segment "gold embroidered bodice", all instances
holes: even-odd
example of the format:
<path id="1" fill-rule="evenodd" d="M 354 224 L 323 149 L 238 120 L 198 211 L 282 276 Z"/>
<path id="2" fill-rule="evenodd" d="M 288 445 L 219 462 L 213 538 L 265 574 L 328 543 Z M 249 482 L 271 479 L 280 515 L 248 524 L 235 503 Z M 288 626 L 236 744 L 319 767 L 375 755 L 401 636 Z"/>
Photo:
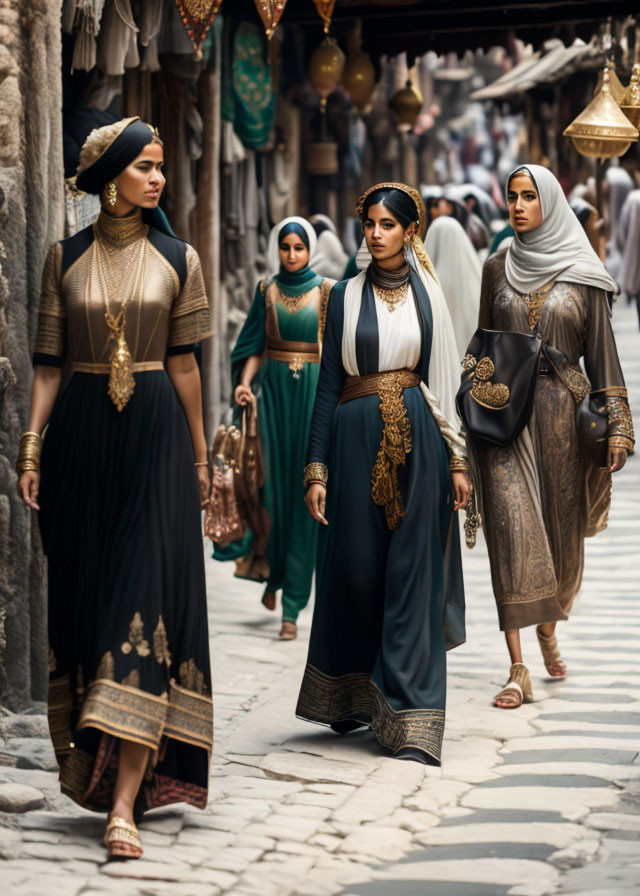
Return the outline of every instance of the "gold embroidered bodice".
<path id="1" fill-rule="evenodd" d="M 168 348 L 196 343 L 210 335 L 210 313 L 199 258 L 194 249 L 186 244 L 185 256 L 186 274 L 182 286 L 177 270 L 160 249 L 166 242 L 151 240 L 149 228 L 142 220 L 140 209 L 131 215 L 118 219 L 102 211 L 93 226 L 93 232 L 81 232 L 68 240 L 84 240 L 78 255 L 63 271 L 64 252 L 63 243 L 58 242 L 50 250 L 45 263 L 37 334 L 34 352 L 74 363 L 105 365 L 109 362 L 114 346 L 111 332 L 105 319 L 105 288 L 109 289 L 110 308 L 116 315 L 125 297 L 127 301 L 125 337 L 135 363 L 163 362 Z"/>

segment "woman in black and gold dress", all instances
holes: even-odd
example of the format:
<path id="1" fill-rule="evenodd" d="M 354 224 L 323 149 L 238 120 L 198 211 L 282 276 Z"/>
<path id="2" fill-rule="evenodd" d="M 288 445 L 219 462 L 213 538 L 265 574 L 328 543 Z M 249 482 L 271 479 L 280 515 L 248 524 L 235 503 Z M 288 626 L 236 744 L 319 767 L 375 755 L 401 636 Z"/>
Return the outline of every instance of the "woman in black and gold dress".
<path id="1" fill-rule="evenodd" d="M 18 464 L 20 492 L 26 504 L 37 511 L 48 563 L 50 664 L 49 723 L 63 792 L 88 809 L 111 812 L 105 840 L 111 856 L 138 858 L 143 852 L 133 812 L 182 800 L 202 808 L 206 805 L 212 734 L 212 705 L 200 505 L 208 490 L 207 452 L 202 420 L 201 387 L 193 346 L 209 335 L 209 310 L 198 256 L 192 248 L 176 238 L 157 206 L 164 183 L 162 143 L 151 127 L 134 117 L 91 132 L 81 152 L 77 182 L 80 189 L 101 195 L 103 207 L 94 225 L 52 246 L 46 261 L 34 358 L 35 369 L 29 431 L 22 436 Z"/>

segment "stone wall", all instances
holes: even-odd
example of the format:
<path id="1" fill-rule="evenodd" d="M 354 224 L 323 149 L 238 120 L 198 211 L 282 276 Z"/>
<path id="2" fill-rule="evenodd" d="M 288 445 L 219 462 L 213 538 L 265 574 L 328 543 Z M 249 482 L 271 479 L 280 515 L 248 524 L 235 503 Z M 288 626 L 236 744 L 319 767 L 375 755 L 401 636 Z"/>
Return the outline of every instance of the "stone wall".
<path id="1" fill-rule="evenodd" d="M 47 247 L 63 234 L 64 211 L 62 149 L 60 14 L 61 0 L 0 0 L 0 703 L 15 711 L 23 708 L 46 697 L 46 609 L 44 593 L 44 564 L 35 516 L 29 513 L 17 498 L 14 466 L 19 434 L 27 427 L 31 376 L 30 350 L 35 332 L 40 276 Z"/>

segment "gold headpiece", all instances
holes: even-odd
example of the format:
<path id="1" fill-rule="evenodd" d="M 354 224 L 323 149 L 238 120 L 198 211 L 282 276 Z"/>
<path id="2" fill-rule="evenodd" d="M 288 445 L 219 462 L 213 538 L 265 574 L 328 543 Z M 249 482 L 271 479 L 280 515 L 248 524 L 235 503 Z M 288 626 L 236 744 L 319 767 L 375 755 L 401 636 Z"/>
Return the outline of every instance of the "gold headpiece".
<path id="1" fill-rule="evenodd" d="M 419 231 L 419 235 L 422 239 L 426 232 L 426 209 L 419 191 L 405 184 L 394 182 L 377 183 L 365 191 L 360 197 L 356 206 L 356 213 L 361 220 L 364 204 L 368 196 L 373 192 L 380 189 L 396 189 L 403 192 L 411 198 L 415 205 L 418 215 Z"/>

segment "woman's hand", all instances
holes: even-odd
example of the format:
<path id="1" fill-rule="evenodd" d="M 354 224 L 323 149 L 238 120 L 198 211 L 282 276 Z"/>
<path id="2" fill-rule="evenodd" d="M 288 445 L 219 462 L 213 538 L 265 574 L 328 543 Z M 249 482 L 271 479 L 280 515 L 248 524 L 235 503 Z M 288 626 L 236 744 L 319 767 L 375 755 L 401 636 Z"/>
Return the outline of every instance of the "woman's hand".
<path id="1" fill-rule="evenodd" d="M 253 400 L 253 393 L 250 387 L 242 384 L 241 384 L 236 387 L 234 394 L 235 401 L 239 406 L 244 406 Z"/>
<path id="2" fill-rule="evenodd" d="M 626 451 L 622 448 L 609 448 L 609 471 L 613 473 L 622 469 L 625 465 L 627 456 Z"/>
<path id="3" fill-rule="evenodd" d="M 305 503 L 308 511 L 312 519 L 320 522 L 324 525 L 328 525 L 328 522 L 324 515 L 326 504 L 326 487 L 319 483 L 312 483 L 307 490 L 305 498 Z"/>
<path id="4" fill-rule="evenodd" d="M 465 472 L 453 472 L 451 475 L 454 498 L 454 511 L 465 509 L 468 505 L 471 496 L 472 486 L 470 479 Z"/>
<path id="5" fill-rule="evenodd" d="M 40 474 L 34 471 L 27 471 L 20 476 L 18 486 L 18 492 L 25 505 L 31 509 L 38 511 L 40 510 L 37 500 L 39 492 Z"/>
<path id="6" fill-rule="evenodd" d="M 211 486 L 209 470 L 208 466 L 196 466 L 196 471 L 198 479 L 199 485 L 201 506 L 204 507 L 209 502 L 210 496 L 210 488 Z"/>

